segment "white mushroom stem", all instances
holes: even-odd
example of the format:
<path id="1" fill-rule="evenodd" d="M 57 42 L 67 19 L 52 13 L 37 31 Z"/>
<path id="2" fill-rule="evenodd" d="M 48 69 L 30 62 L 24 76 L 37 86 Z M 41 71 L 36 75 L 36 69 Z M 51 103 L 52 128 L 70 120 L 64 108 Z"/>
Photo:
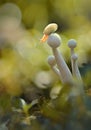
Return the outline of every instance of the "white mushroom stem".
<path id="1" fill-rule="evenodd" d="M 71 52 L 71 61 L 72 73 L 74 76 L 74 70 L 75 72 L 74 67 L 74 62 L 72 58 L 72 56 L 74 53 L 74 49 L 72 47 Z"/>
<path id="2" fill-rule="evenodd" d="M 51 67 L 54 72 L 58 75 L 60 80 L 61 80 L 62 83 L 64 83 L 64 81 L 62 77 L 62 75 L 59 70 L 59 68 L 58 70 L 56 66 L 52 66 L 54 67 Z"/>
<path id="3" fill-rule="evenodd" d="M 58 48 L 52 48 L 54 56 L 55 56 L 55 59 L 60 72 L 62 76 L 62 79 L 63 83 L 72 83 L 73 79 L 72 81 L 72 76 L 70 71 L 62 56 L 57 49 Z"/>
<path id="4" fill-rule="evenodd" d="M 72 58 L 73 66 L 73 75 L 77 80 L 80 87 L 77 89 L 81 90 L 79 92 L 82 94 L 84 94 L 83 83 L 80 73 L 77 62 L 78 57 L 77 54 L 74 53 L 71 57 Z"/>
<path id="5" fill-rule="evenodd" d="M 72 73 L 74 76 L 74 70 L 75 72 L 74 67 L 74 62 L 72 58 L 72 55 L 74 55 L 74 48 L 70 48 L 71 54 L 71 61 Z"/>
<path id="6" fill-rule="evenodd" d="M 82 79 L 78 68 L 77 59 L 78 58 L 77 54 L 74 53 L 71 57 L 73 66 L 73 76 L 77 78 L 78 80 L 82 81 Z"/>
<path id="7" fill-rule="evenodd" d="M 59 69 L 56 68 L 56 66 L 51 66 L 52 70 L 59 76 L 60 76 L 60 72 Z"/>
<path id="8" fill-rule="evenodd" d="M 74 53 L 74 48 L 70 48 L 71 54 L 72 56 Z"/>
<path id="9" fill-rule="evenodd" d="M 61 76 L 62 78 L 62 75 L 60 73 L 59 69 L 55 66 L 51 66 L 52 70 L 61 78 L 61 82 L 62 80 Z"/>

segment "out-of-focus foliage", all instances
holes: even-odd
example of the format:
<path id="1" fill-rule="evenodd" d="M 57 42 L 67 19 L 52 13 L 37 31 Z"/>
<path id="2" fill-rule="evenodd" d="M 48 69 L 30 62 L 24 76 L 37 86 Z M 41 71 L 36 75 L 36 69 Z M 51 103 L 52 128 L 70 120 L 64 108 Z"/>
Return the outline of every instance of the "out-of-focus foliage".
<path id="1" fill-rule="evenodd" d="M 43 33 L 43 29 L 48 23 L 54 22 L 58 24 L 58 32 L 62 39 L 62 44 L 60 50 L 70 67 L 70 56 L 69 49 L 67 45 L 67 41 L 71 38 L 77 39 L 78 44 L 76 50 L 78 54 L 78 64 L 79 64 L 86 91 L 86 107 L 91 109 L 91 101 L 89 100 L 91 97 L 91 84 L 90 80 L 91 74 L 91 29 L 91 0 L 38 0 L 0 0 L 0 128 L 5 127 L 7 130 L 7 126 L 11 130 L 16 130 L 20 129 L 25 130 L 29 130 L 31 127 L 31 130 L 36 130 L 36 125 L 39 130 L 51 129 L 58 130 L 64 129 L 65 130 L 72 129 L 76 129 L 83 130 L 83 125 L 85 129 L 90 130 L 91 126 L 89 121 L 91 121 L 91 111 L 86 111 L 84 105 L 80 101 L 80 97 L 77 98 L 77 106 L 72 101 L 70 101 L 69 94 L 71 90 L 63 88 L 62 84 L 59 81 L 58 77 L 54 74 L 50 68 L 47 63 L 47 57 L 51 54 L 51 50 L 46 43 L 44 44 L 40 43 L 40 40 Z M 32 115 L 37 116 L 38 123 L 35 119 L 27 117 L 25 113 L 18 111 L 14 111 L 13 108 L 19 109 L 18 108 L 22 109 L 20 102 L 20 98 L 22 98 L 29 104 L 32 100 L 38 99 L 39 103 L 33 106 L 31 109 L 27 110 L 30 116 L 32 117 Z M 51 99 L 53 93 L 55 98 L 57 99 Z M 82 110 L 82 115 L 80 119 L 78 115 L 80 115 Z M 72 122 L 74 117 L 77 118 Z M 57 87 L 59 89 L 53 89 Z M 64 125 L 66 121 L 66 126 Z M 59 124 L 62 123 L 62 125 Z"/>

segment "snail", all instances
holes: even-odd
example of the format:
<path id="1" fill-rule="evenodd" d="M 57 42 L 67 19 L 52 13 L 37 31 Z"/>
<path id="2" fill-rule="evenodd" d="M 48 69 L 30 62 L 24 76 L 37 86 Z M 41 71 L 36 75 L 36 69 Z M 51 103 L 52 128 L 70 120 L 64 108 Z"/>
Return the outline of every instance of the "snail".
<path id="1" fill-rule="evenodd" d="M 44 42 L 48 39 L 48 36 L 52 33 L 53 33 L 58 29 L 58 25 L 55 23 L 50 23 L 52 24 L 48 24 L 44 29 L 43 34 L 44 34 L 40 41 L 43 43 Z"/>

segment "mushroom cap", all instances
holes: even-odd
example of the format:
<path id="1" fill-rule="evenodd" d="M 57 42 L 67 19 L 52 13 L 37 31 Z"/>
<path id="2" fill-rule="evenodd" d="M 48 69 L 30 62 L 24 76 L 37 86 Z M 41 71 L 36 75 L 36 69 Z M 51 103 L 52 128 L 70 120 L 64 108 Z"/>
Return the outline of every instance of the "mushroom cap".
<path id="1" fill-rule="evenodd" d="M 70 39 L 68 42 L 69 49 L 70 48 L 75 48 L 77 44 L 77 41 L 74 39 Z"/>
<path id="2" fill-rule="evenodd" d="M 61 39 L 59 35 L 55 33 L 51 33 L 53 34 L 50 34 L 47 40 L 48 45 L 53 48 L 58 48 L 56 47 L 60 46 L 61 42 Z"/>
<path id="3" fill-rule="evenodd" d="M 51 56 L 49 56 L 47 60 L 48 60 L 49 65 L 54 66 L 56 63 L 55 58 L 52 54 Z"/>
<path id="4" fill-rule="evenodd" d="M 45 28 L 43 32 L 44 34 L 49 35 L 54 32 L 58 29 L 58 25 L 55 23 L 50 23 L 52 24 L 48 24 Z"/>
<path id="5" fill-rule="evenodd" d="M 78 55 L 76 54 L 74 54 L 71 56 L 73 60 L 77 60 L 78 59 Z"/>

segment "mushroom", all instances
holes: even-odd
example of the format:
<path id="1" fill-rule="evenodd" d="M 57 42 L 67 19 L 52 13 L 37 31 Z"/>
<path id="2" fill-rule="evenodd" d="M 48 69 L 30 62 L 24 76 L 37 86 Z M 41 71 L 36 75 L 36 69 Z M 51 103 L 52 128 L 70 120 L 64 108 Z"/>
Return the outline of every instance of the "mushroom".
<path id="1" fill-rule="evenodd" d="M 84 94 L 84 89 L 83 89 L 83 82 L 81 77 L 81 75 L 78 67 L 77 60 L 78 59 L 78 55 L 74 53 L 74 54 L 72 54 L 71 58 L 73 63 L 73 76 L 75 77 L 77 82 L 79 82 L 77 84 L 79 84 L 78 86 L 79 86 L 79 89 L 78 89 L 81 94 Z M 80 83 L 80 84 L 79 83 Z"/>
<path id="2" fill-rule="evenodd" d="M 71 60 L 72 72 L 74 76 L 75 74 L 74 65 L 74 61 L 72 57 L 73 54 L 74 56 L 74 49 L 77 45 L 77 43 L 75 39 L 70 39 L 68 42 L 68 47 L 70 48 L 71 54 Z"/>
<path id="3" fill-rule="evenodd" d="M 70 39 L 68 42 L 68 46 L 71 50 L 71 56 L 74 52 L 74 49 L 77 45 L 77 43 L 75 39 Z"/>
<path id="4" fill-rule="evenodd" d="M 52 69 L 56 74 L 57 75 L 58 75 L 62 83 L 63 83 L 62 78 L 62 76 L 59 70 L 56 66 L 56 64 L 55 57 L 52 55 L 50 55 L 47 60 L 48 62 L 48 63 Z"/>
<path id="5" fill-rule="evenodd" d="M 77 45 L 77 41 L 74 39 L 70 39 L 68 42 L 68 47 L 70 48 L 71 54 L 71 59 L 72 73 L 74 78 L 76 78 L 76 79 L 80 84 L 80 88 L 79 86 L 80 92 L 84 94 L 83 86 L 83 82 L 81 76 L 78 66 L 77 62 L 78 56 L 79 55 L 75 54 L 74 49 Z"/>
<path id="6" fill-rule="evenodd" d="M 77 61 L 78 57 L 77 54 L 74 53 L 71 57 L 71 58 L 73 62 L 73 75 L 78 79 L 82 81 L 80 73 L 78 68 Z"/>
<path id="7" fill-rule="evenodd" d="M 47 44 L 51 47 L 56 61 L 56 63 L 58 67 L 59 71 L 57 72 L 55 73 L 59 73 L 60 71 L 60 75 L 58 74 L 60 77 L 61 75 L 61 81 L 66 84 L 68 83 L 72 83 L 72 75 L 69 69 L 62 56 L 62 55 L 57 48 L 58 47 L 59 47 L 61 43 L 61 39 L 59 35 L 55 33 L 54 33 L 57 29 L 58 28 L 57 24 L 53 23 L 52 23 L 47 26 L 45 28 L 43 32 L 46 37 L 45 39 L 43 35 L 43 38 L 40 40 L 43 42 L 47 40 Z M 57 71 L 57 69 L 55 70 Z"/>

